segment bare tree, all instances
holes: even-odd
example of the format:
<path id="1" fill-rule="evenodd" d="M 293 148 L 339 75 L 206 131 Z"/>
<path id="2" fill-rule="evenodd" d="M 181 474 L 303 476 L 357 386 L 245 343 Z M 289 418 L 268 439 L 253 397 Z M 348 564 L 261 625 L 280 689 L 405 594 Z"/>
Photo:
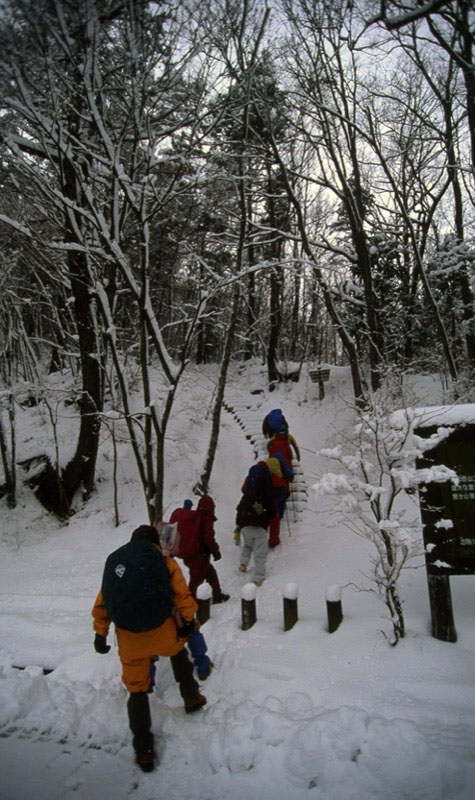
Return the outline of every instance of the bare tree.
<path id="1" fill-rule="evenodd" d="M 92 488 L 100 428 L 105 360 L 125 306 L 133 307 L 139 346 L 143 407 L 140 427 L 133 417 L 129 426 L 139 437 L 132 440 L 142 478 L 150 519 L 160 515 L 163 486 L 165 432 L 179 378 L 183 371 L 194 327 L 206 304 L 200 301 L 188 321 L 176 364 L 168 352 L 151 301 L 150 220 L 166 216 L 169 201 L 190 190 L 185 165 L 198 138 L 204 75 L 200 77 L 199 63 L 185 75 L 195 56 L 194 23 L 184 7 L 158 15 L 149 3 L 121 4 L 111 8 L 109 3 L 90 0 L 84 3 L 60 2 L 32 4 L 21 0 L 2 21 L 2 40 L 5 54 L 0 66 L 6 119 L 3 129 L 11 169 L 29 179 L 31 199 L 39 214 L 57 224 L 54 242 L 42 240 L 41 231 L 27 220 L 2 215 L 2 221 L 64 256 L 72 291 L 81 362 L 82 388 L 81 422 L 76 455 L 61 471 L 68 503 L 81 484 L 88 495 Z M 150 357 L 157 358 L 167 388 L 160 403 L 155 401 L 150 373 Z M 171 147 L 181 132 L 181 153 Z M 159 165 L 167 160 L 171 168 L 164 174 Z M 190 21 L 189 37 L 181 35 Z M 121 362 L 115 351 L 115 364 L 119 371 Z M 126 381 L 118 381 L 126 391 Z"/>
<path id="2" fill-rule="evenodd" d="M 210 21 L 208 34 L 223 64 L 226 86 L 219 99 L 216 132 L 223 157 L 226 153 L 235 180 L 238 184 L 237 252 L 241 249 L 246 263 L 251 266 L 264 262 L 273 267 L 265 272 L 265 301 L 268 326 L 266 357 L 269 385 L 272 389 L 281 378 L 278 366 L 279 346 L 282 328 L 285 273 L 282 268 L 286 260 L 284 230 L 288 227 L 289 203 L 281 183 L 280 171 L 277 167 L 271 143 L 271 136 L 280 142 L 285 139 L 285 93 L 280 86 L 273 57 L 265 40 L 272 7 L 250 0 L 212 4 L 214 13 Z M 258 320 L 257 309 L 257 289 L 255 271 L 248 270 L 247 312 L 249 333 L 247 355 L 252 352 L 252 332 Z"/>
<path id="3" fill-rule="evenodd" d="M 471 143 L 472 174 L 475 169 L 475 72 L 474 68 L 475 22 L 472 0 L 432 0 L 426 3 L 402 3 L 397 0 L 384 0 L 378 3 L 378 13 L 367 20 L 369 26 L 379 23 L 390 31 L 396 32 L 414 25 L 422 20 L 426 22 L 433 42 L 445 52 L 462 73 L 465 86 L 468 129 Z M 425 30 L 421 38 L 426 38 Z"/>
<path id="4" fill-rule="evenodd" d="M 410 560 L 421 553 L 421 519 L 416 503 L 412 512 L 407 506 L 407 492 L 413 493 L 419 483 L 458 480 L 455 472 L 442 465 L 432 470 L 416 470 L 416 457 L 421 454 L 424 445 L 413 436 L 414 409 L 393 414 L 390 393 L 380 392 L 372 394 L 365 411 L 359 414 L 351 437 L 339 442 L 334 447 L 322 449 L 321 454 L 341 467 L 342 473 L 324 472 L 314 487 L 320 494 L 337 497 L 338 507 L 334 512 L 342 516 L 348 529 L 353 533 L 371 542 L 374 547 L 374 555 L 370 577 L 376 588 L 376 592 L 387 608 L 392 629 L 391 645 L 395 646 L 405 634 L 404 604 L 400 586 L 402 572 L 410 565 Z M 442 442 L 449 433 L 449 429 L 440 428 L 434 439 Z"/>
<path id="5" fill-rule="evenodd" d="M 308 215 L 301 213 L 300 234 L 305 223 L 309 253 L 317 247 L 327 252 L 327 264 L 340 275 L 326 304 L 339 331 L 343 331 L 344 347 L 353 363 L 369 357 L 372 389 L 379 387 L 388 355 L 395 352 L 391 338 L 395 331 L 387 323 L 388 289 L 393 294 L 399 280 L 390 261 L 404 265 L 407 301 L 406 309 L 416 308 L 421 284 L 432 315 L 451 377 L 456 380 L 458 372 L 449 335 L 427 274 L 428 245 L 435 246 L 437 215 L 448 197 L 449 180 L 446 171 L 446 151 L 434 132 L 431 110 L 440 118 L 434 99 L 422 90 L 423 79 L 417 70 L 400 69 L 402 55 L 397 69 L 393 69 L 392 43 L 367 31 L 357 8 L 344 3 L 315 5 L 303 2 L 283 4 L 290 29 L 285 64 L 292 79 L 293 123 L 294 134 L 312 156 L 304 172 L 290 171 L 282 154 L 281 160 L 289 176 L 310 187 L 320 188 L 333 205 L 333 220 L 317 232 L 308 230 Z M 293 199 L 302 206 L 302 188 Z M 415 315 L 405 312 L 409 320 L 412 325 Z"/>
<path id="6" fill-rule="evenodd" d="M 445 167 L 452 194 L 454 234 L 460 246 L 464 242 L 466 234 L 466 207 L 470 201 L 470 194 L 466 187 L 473 183 L 468 175 L 464 181 L 464 165 L 469 147 L 466 136 L 471 132 L 470 124 L 466 127 L 468 93 L 460 84 L 463 73 L 454 53 L 460 45 L 461 32 L 469 39 L 465 48 L 468 55 L 471 51 L 470 32 L 461 20 L 460 25 L 446 28 L 445 33 L 447 47 L 441 48 L 436 42 L 427 40 L 416 26 L 406 24 L 396 27 L 389 26 L 397 42 L 412 61 L 439 106 L 440 111 L 424 117 L 427 130 L 443 144 L 446 156 Z M 469 368 L 473 372 L 475 361 L 474 297 L 471 285 L 469 264 L 459 257 L 454 276 L 460 298 L 461 316 L 460 327 L 463 331 Z M 456 19 L 453 10 L 452 23 Z"/>

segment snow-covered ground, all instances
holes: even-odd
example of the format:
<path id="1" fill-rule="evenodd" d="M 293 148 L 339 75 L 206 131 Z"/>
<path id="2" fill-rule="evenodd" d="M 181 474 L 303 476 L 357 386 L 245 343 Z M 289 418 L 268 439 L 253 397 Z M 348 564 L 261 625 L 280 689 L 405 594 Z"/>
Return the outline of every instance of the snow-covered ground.
<path id="1" fill-rule="evenodd" d="M 15 511 L 0 506 L 0 546 L 2 573 L 0 601 L 0 800 L 120 800 L 124 798 L 182 800 L 300 800 L 471 800 L 475 795 L 475 631 L 473 620 L 475 576 L 450 578 L 458 638 L 455 645 L 432 639 L 425 568 L 405 570 L 401 584 L 405 599 L 406 637 L 393 649 L 387 643 L 391 628 L 385 608 L 373 593 L 349 587 L 370 588 L 371 545 L 350 533 L 328 508 L 328 499 L 313 495 L 311 488 L 325 468 L 318 450 L 331 443 L 352 418 L 349 371 L 334 367 L 323 402 L 305 373 L 299 384 L 284 385 L 272 393 L 251 394 L 266 383 L 256 365 L 231 375 L 224 412 L 211 492 L 217 503 L 216 535 L 224 557 L 215 565 L 230 602 L 212 607 L 211 618 L 202 628 L 216 669 L 201 687 L 209 702 L 202 712 L 186 717 L 167 659 L 159 661 L 157 688 L 150 702 L 160 761 L 154 773 L 142 774 L 134 764 L 116 648 L 105 657 L 94 653 L 90 610 L 101 579 L 105 556 L 128 539 L 132 529 L 145 520 L 143 499 L 130 452 L 124 442 L 120 451 L 120 527 L 113 526 L 112 443 L 105 441 L 98 467 L 97 494 L 65 526 L 48 516 L 25 489 Z M 238 573 L 238 550 L 233 541 L 234 513 L 243 479 L 254 459 L 254 437 L 267 410 L 281 406 L 301 449 L 304 480 L 309 490 L 307 503 L 303 494 L 283 525 L 281 546 L 267 555 L 267 579 L 257 591 L 257 622 L 248 632 L 241 629 L 241 589 L 253 576 Z M 185 376 L 168 440 L 166 514 L 192 494 L 192 486 L 202 466 L 208 441 L 214 370 L 209 368 Z M 17 416 L 22 450 L 33 453 L 49 423 L 40 410 L 32 408 Z M 326 590 L 337 583 L 342 587 L 343 622 L 334 634 L 327 631 Z M 283 632 L 283 590 L 287 583 L 297 584 L 299 621 L 291 631 Z M 436 381 L 426 381 L 417 401 L 426 406 L 442 401 Z M 59 407 L 61 455 L 74 444 L 68 421 Z"/>

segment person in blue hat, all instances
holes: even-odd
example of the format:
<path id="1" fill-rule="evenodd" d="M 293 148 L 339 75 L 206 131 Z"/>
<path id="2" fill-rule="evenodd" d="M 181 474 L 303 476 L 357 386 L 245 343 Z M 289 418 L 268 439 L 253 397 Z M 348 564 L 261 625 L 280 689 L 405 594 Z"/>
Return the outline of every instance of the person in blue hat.
<path id="1" fill-rule="evenodd" d="M 204 637 L 201 632 L 198 620 L 194 617 L 194 629 L 188 634 L 186 643 L 193 660 L 199 679 L 203 681 L 209 676 L 214 665 L 207 654 L 208 648 Z M 155 526 L 159 537 L 159 546 L 165 556 L 172 557 L 176 555 L 178 535 L 177 527 L 176 523 L 173 524 L 161 522 L 157 522 Z M 173 613 L 178 630 L 182 629 L 184 622 L 176 608 Z M 155 668 L 154 663 L 151 668 L 151 683 L 149 688 L 149 692 L 153 691 Z M 191 500 L 185 500 L 183 507 L 188 509 L 192 508 L 193 504 Z"/>

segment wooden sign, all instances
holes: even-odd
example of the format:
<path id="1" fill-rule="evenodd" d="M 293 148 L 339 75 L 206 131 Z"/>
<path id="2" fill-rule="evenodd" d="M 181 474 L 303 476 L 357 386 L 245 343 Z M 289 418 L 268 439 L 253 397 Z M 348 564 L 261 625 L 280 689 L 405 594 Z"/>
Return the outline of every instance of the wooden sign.
<path id="1" fill-rule="evenodd" d="M 444 481 L 432 480 L 419 484 L 420 511 L 423 525 L 423 534 L 433 636 L 443 641 L 452 642 L 457 641 L 450 587 L 450 575 L 475 574 L 475 405 L 426 410 L 424 416 L 433 424 L 420 424 L 414 428 L 414 434 L 429 441 L 423 457 L 416 459 L 417 469 L 427 469 L 429 478 L 434 477 L 430 471 L 442 465 L 454 471 L 457 479 Z M 446 438 L 434 446 L 429 442 L 430 437 L 436 435 L 441 426 L 449 428 L 450 432 Z"/>

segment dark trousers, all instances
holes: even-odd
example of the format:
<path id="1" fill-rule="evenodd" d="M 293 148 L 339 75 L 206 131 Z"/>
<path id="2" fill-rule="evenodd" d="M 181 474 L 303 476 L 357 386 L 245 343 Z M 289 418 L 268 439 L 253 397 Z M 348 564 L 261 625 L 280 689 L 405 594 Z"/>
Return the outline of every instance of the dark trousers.
<path id="1" fill-rule="evenodd" d="M 210 562 L 210 555 L 203 555 L 199 553 L 190 558 L 184 559 L 184 563 L 189 570 L 189 590 L 196 600 L 196 591 L 199 585 L 206 581 L 209 583 L 212 590 L 213 601 L 219 600 L 221 593 L 221 589 L 220 584 L 216 570 Z"/>
<path id="2" fill-rule="evenodd" d="M 193 664 L 190 660 L 186 649 L 184 647 L 180 652 L 170 658 L 171 664 L 175 679 L 178 683 L 181 696 L 184 699 L 195 696 L 198 692 L 199 686 L 193 675 Z"/>
<path id="3" fill-rule="evenodd" d="M 133 735 L 133 746 L 136 753 L 141 753 L 149 749 L 153 749 L 154 739 L 151 730 L 151 720 L 149 700 L 147 692 L 134 692 L 129 695 L 127 707 L 130 729 Z M 179 691 L 183 699 L 195 696 L 198 692 L 199 686 L 193 675 L 193 666 L 184 647 L 180 652 L 170 658 L 173 674 L 179 686 Z"/>
<path id="4" fill-rule="evenodd" d="M 153 748 L 154 740 L 151 731 L 151 720 L 148 694 L 144 692 L 137 692 L 129 695 L 127 706 L 129 721 L 129 726 L 133 735 L 133 746 L 136 753 L 138 754 Z"/>

